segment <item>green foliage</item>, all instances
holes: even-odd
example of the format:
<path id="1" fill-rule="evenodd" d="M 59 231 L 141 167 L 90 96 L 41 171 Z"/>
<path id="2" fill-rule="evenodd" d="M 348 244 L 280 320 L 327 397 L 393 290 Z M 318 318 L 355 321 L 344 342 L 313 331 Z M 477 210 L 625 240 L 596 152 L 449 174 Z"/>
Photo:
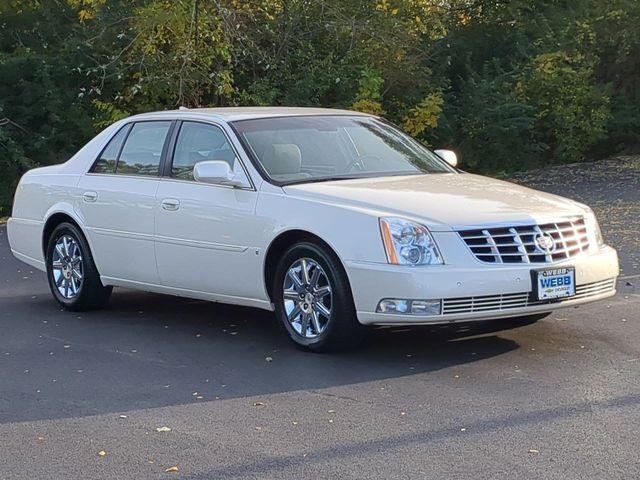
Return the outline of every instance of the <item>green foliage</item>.
<path id="1" fill-rule="evenodd" d="M 378 115 L 384 115 L 385 112 L 380 102 L 382 96 L 381 91 L 384 81 L 378 72 L 374 70 L 368 69 L 363 72 L 361 77 L 358 81 L 359 89 L 356 96 L 356 100 L 351 108 L 356 111 Z"/>
<path id="2" fill-rule="evenodd" d="M 509 1 L 475 0 L 322 0 L 4 0 L 0 6 L 0 216 L 8 214 L 17 179 L 27 168 L 64 161 L 100 129 L 123 117 L 140 112 L 184 106 L 271 105 L 323 106 L 353 109 L 387 116 L 427 145 L 457 149 L 464 169 L 483 172 L 498 172 L 640 151 L 640 3 L 636 0 Z"/>
<path id="3" fill-rule="evenodd" d="M 583 159 L 590 146 L 597 142 L 605 133 L 605 123 L 609 116 L 609 99 L 601 88 L 593 84 L 593 67 L 583 55 L 577 54 L 572 55 L 560 51 L 537 55 L 533 59 L 523 75 L 519 86 L 526 102 L 534 107 L 536 112 L 536 136 L 541 142 L 550 146 L 552 158 L 565 162 L 575 162 Z"/>
<path id="4" fill-rule="evenodd" d="M 73 11 L 63 3 L 53 2 L 12 2 L 0 2 L 0 24 L 2 28 L 0 35 L 0 216 L 8 214 L 16 184 L 20 175 L 28 168 L 64 161 L 95 133 L 91 118 L 91 109 L 84 99 L 91 86 L 81 71 L 89 53 L 78 37 L 79 26 Z"/>
<path id="5" fill-rule="evenodd" d="M 0 217 L 7 217 L 10 213 L 9 206 L 11 205 L 13 194 L 17 185 L 18 180 L 21 174 L 28 169 L 35 165 L 26 157 L 24 152 L 13 138 L 6 130 L 0 129 Z M 7 123 L 0 121 L 0 128 L 5 127 L 9 124 Z"/>
<path id="6" fill-rule="evenodd" d="M 133 39 L 124 58 L 124 67 L 132 81 L 124 92 L 124 99 L 137 110 L 155 109 L 181 105 L 195 107 L 210 103 L 225 103 L 233 92 L 233 76 L 229 68 L 230 55 L 228 42 L 222 28 L 220 19 L 213 8 L 197 9 L 195 2 L 165 0 L 149 2 L 134 10 L 131 25 Z"/>
<path id="7" fill-rule="evenodd" d="M 545 146 L 536 142 L 533 137 L 533 129 L 535 118 L 535 109 L 531 106 L 521 102 L 513 95 L 515 75 L 498 71 L 492 68 L 487 68 L 480 74 L 474 75 L 460 83 L 458 92 L 454 95 L 450 94 L 445 103 L 445 108 L 439 127 L 435 133 L 437 144 L 457 150 L 464 161 L 464 168 L 479 171 L 501 172 L 510 169 L 539 166 L 542 159 L 546 158 Z"/>
<path id="8" fill-rule="evenodd" d="M 442 92 L 438 91 L 427 95 L 418 105 L 411 109 L 404 121 L 404 128 L 406 132 L 415 137 L 420 137 L 428 128 L 433 129 L 438 126 L 438 120 L 442 112 L 443 100 Z"/>

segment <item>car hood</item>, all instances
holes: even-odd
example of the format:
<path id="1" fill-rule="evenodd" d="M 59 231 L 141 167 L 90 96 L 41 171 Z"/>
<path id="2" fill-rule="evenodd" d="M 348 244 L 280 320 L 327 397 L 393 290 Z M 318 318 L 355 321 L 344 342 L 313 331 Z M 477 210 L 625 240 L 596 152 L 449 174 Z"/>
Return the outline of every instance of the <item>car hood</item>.
<path id="1" fill-rule="evenodd" d="M 395 215 L 417 220 L 433 230 L 449 230 L 461 227 L 500 223 L 539 223 L 567 216 L 585 214 L 587 208 L 574 201 L 504 181 L 466 173 L 451 173 L 385 177 L 330 181 L 292 185 L 283 187 L 286 194 L 307 199 L 366 209 L 377 215 Z"/>

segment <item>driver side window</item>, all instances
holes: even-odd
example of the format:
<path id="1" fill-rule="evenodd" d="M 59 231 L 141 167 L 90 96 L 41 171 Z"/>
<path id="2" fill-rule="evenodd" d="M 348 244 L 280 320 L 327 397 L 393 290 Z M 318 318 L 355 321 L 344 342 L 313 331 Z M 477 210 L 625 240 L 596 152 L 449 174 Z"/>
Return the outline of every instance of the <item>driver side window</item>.
<path id="1" fill-rule="evenodd" d="M 186 180 L 194 180 L 193 173 L 194 166 L 198 163 L 204 161 L 224 161 L 228 163 L 232 171 L 237 171 L 239 166 L 235 153 L 222 130 L 216 126 L 209 124 L 185 121 L 180 128 L 175 147 L 171 171 L 171 177 Z"/>

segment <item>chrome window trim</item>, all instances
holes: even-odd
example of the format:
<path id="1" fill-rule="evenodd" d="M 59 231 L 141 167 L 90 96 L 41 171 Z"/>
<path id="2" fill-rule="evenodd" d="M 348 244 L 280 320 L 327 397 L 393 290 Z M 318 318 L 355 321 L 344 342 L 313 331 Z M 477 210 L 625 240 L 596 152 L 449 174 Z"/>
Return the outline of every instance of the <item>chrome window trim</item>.
<path id="1" fill-rule="evenodd" d="M 130 121 L 125 123 L 113 133 L 105 143 L 101 150 L 88 169 L 83 175 L 115 177 L 120 178 L 143 178 L 165 181 L 184 182 L 182 183 L 205 185 L 213 187 L 252 191 L 257 191 L 255 184 L 242 158 L 236 145 L 226 129 L 224 124 L 206 118 L 196 119 L 172 115 L 166 118 L 143 118 Z M 162 121 L 177 122 L 181 125 L 176 126 L 177 130 L 175 139 L 176 141 L 179 134 L 179 127 L 185 122 L 204 123 L 219 128 L 224 135 L 231 148 L 232 148 L 249 184 L 247 185 L 235 186 L 211 184 L 189 180 L 177 179 L 166 175 L 161 171 L 156 175 L 144 175 L 109 173 L 102 173 L 92 172 L 94 165 L 98 161 L 104 150 L 115 136 L 124 128 L 130 127 L 128 132 L 121 146 L 120 151 L 124 147 L 130 131 L 134 124 L 140 122 L 151 122 L 154 121 Z M 162 171 L 163 164 L 173 160 L 175 148 L 175 143 L 171 152 L 168 151 L 164 160 L 161 160 L 160 169 Z M 170 130 L 167 135 L 167 141 L 171 140 L 172 131 Z"/>
<path id="2" fill-rule="evenodd" d="M 105 173 L 101 173 L 87 172 L 83 174 L 86 176 L 107 177 L 123 178 L 140 179 L 154 180 L 158 181 L 161 177 L 153 175 L 143 175 L 127 174 Z"/>
<path id="3" fill-rule="evenodd" d="M 158 179 L 162 174 L 162 169 L 166 159 L 166 153 L 165 151 L 175 126 L 176 119 L 163 119 L 143 118 L 140 119 L 128 121 L 121 126 L 105 143 L 85 174 L 100 175 L 112 175 L 121 177 L 126 176 L 139 178 L 140 177 L 148 177 Z M 144 123 L 153 122 L 169 122 L 170 124 L 162 147 L 160 161 L 158 167 L 158 173 L 155 175 L 118 174 L 117 169 L 122 152 L 131 132 L 137 123 Z M 129 128 L 118 151 L 115 168 L 113 173 L 101 173 L 92 171 L 106 149 L 117 134 L 125 128 Z"/>
<path id="4" fill-rule="evenodd" d="M 214 184 L 210 183 L 198 182 L 194 180 L 188 180 L 180 179 L 164 176 L 157 179 L 163 182 L 170 182 L 183 183 L 191 185 L 195 184 L 210 187 L 216 187 L 230 189 L 235 190 L 258 191 L 250 185 L 232 186 L 233 185 Z M 249 178 L 248 174 L 246 178 Z"/>

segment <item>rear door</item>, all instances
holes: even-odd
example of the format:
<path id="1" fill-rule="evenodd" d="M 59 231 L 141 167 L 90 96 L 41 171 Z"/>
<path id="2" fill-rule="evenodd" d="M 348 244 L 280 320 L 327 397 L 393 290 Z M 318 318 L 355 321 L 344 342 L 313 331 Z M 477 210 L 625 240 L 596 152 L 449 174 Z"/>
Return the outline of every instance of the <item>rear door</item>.
<path id="1" fill-rule="evenodd" d="M 90 171 L 81 178 L 78 189 L 82 197 L 79 205 L 89 236 L 95 261 L 102 276 L 144 284 L 159 284 L 154 248 L 154 211 L 162 161 L 165 154 L 170 131 L 173 125 L 172 121 L 141 121 L 125 125 L 109 142 Z"/>

